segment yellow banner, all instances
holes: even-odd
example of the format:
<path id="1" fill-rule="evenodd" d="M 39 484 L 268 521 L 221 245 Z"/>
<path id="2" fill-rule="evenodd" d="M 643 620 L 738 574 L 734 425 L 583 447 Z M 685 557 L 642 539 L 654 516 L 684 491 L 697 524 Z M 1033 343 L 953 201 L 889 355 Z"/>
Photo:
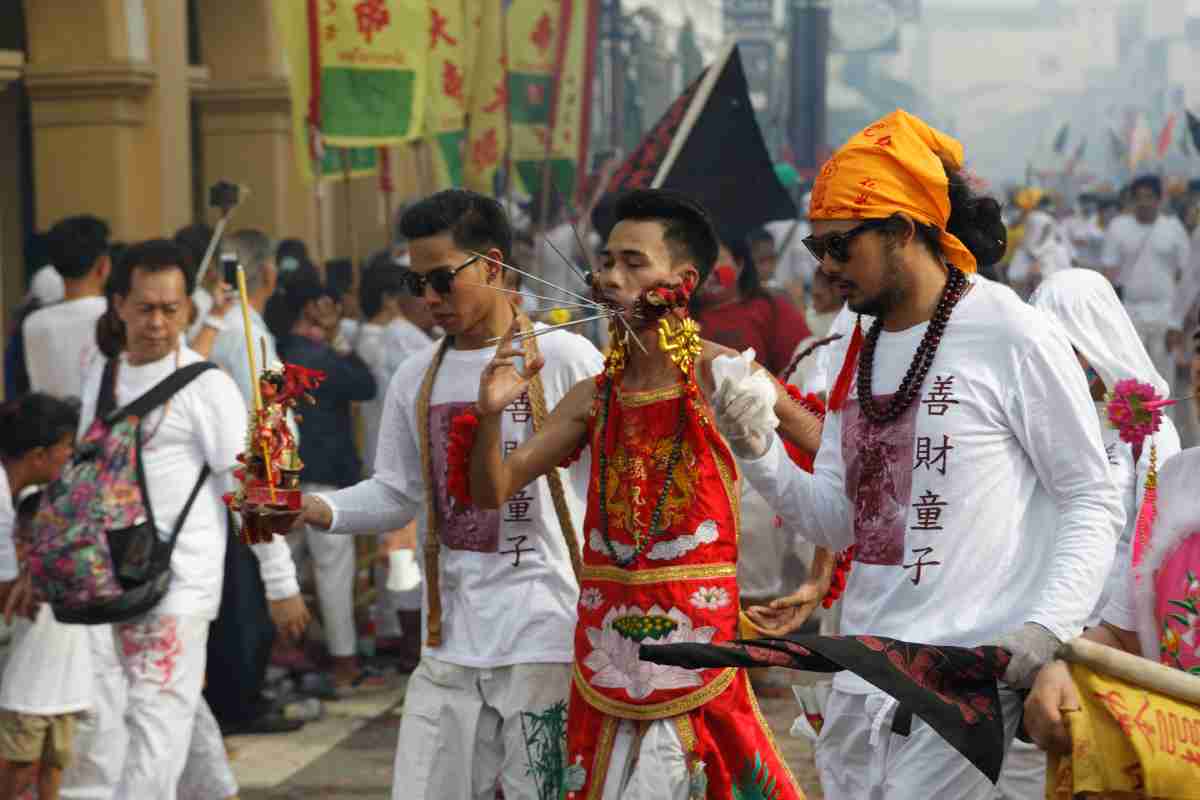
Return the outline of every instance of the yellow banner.
<path id="1" fill-rule="evenodd" d="M 498 0 L 465 0 L 471 43 L 471 63 L 468 71 L 469 89 L 467 138 L 464 150 L 464 186 L 484 194 L 494 194 L 496 172 L 502 166 L 507 145 L 507 83 L 503 4 Z"/>
<path id="2" fill-rule="evenodd" d="M 1070 668 L 1081 698 L 1082 710 L 1066 713 L 1074 750 L 1069 758 L 1051 757 L 1047 777 L 1046 796 L 1048 800 L 1069 800 L 1079 793 L 1106 798 L 1170 798 L 1174 800 L 1200 800 L 1200 708 L 1097 672 L 1085 666 L 1072 664 Z"/>
<path id="3" fill-rule="evenodd" d="M 463 184 L 463 149 L 466 137 L 465 127 L 470 88 L 468 81 L 470 70 L 468 54 L 473 52 L 470 42 L 465 0 L 428 0 L 428 21 L 427 104 L 425 122 L 425 134 L 433 151 L 436 184 L 439 189 Z"/>
<path id="4" fill-rule="evenodd" d="M 278 0 L 274 4 L 274 14 L 280 32 L 289 78 L 293 135 L 293 150 L 296 166 L 305 182 L 313 182 L 313 157 L 307 120 L 310 104 L 311 90 L 307 12 L 306 3 Z M 338 181 L 348 176 L 352 178 L 376 174 L 378 170 L 378 153 L 375 147 L 342 149 L 334 147 L 325 147 L 322 152 L 321 179 L 325 181 Z"/>
<path id="5" fill-rule="evenodd" d="M 306 0 L 306 34 L 319 40 L 318 122 L 326 144 L 343 147 L 380 146 L 406 142 L 421 136 L 425 106 L 429 11 L 426 0 Z M 297 0 L 285 1 L 289 7 L 303 5 Z"/>

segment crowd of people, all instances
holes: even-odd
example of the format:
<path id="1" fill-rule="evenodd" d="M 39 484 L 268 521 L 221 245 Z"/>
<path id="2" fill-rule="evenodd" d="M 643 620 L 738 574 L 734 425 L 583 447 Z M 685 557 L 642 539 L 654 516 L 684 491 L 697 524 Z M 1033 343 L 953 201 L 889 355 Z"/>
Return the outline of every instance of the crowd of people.
<path id="1" fill-rule="evenodd" d="M 1148 477 L 1200 444 L 1200 184 L 1166 202 L 1163 180 L 1143 175 L 1116 196 L 1059 197 L 1025 186 L 1001 203 L 978 190 L 958 141 L 899 111 L 847 141 L 808 188 L 787 168 L 777 174 L 805 205 L 806 217 L 735 234 L 686 195 L 641 189 L 614 199 L 602 230 L 586 219 L 547 230 L 548 250 L 495 199 L 460 189 L 423 197 L 398 214 L 391 245 L 354 270 L 348 291 L 296 241 L 248 228 L 223 236 L 210 269 L 198 270 L 214 231 L 195 224 L 166 239 L 119 245 L 103 220 L 83 214 L 56 223 L 5 345 L 6 399 L 0 410 L 0 602 L 17 620 L 0 684 L 0 798 L 232 798 L 238 793 L 222 736 L 295 731 L 330 702 L 408 682 L 395 757 L 394 798 L 726 798 L 769 784 L 776 798 L 803 797 L 755 703 L 757 677 L 733 668 L 685 669 L 642 660 L 639 644 L 721 642 L 751 635 L 791 636 L 820 620 L 821 630 L 944 646 L 995 645 L 1008 653 L 1000 689 L 1007 757 L 996 787 L 922 720 L 905 721 L 895 699 L 849 670 L 833 679 L 814 753 L 826 798 L 1042 797 L 1048 750 L 1070 746 L 1061 711 L 1077 701 L 1058 647 L 1079 635 L 1145 656 L 1134 630 L 1128 561 Z M 42 599 L 26 560 L 40 496 L 99 427 L 165 380 L 189 368 L 196 375 L 138 421 L 146 505 L 159 532 L 177 532 L 166 593 L 145 615 L 109 625 L 64 624 Z M 280 361 L 323 373 L 314 402 L 290 421 L 300 446 L 302 509 L 290 533 L 246 546 L 222 498 L 236 486 L 256 384 L 246 345 L 266 369 Z M 1178 402 L 1148 443 L 1132 447 L 1105 425 L 1104 399 L 1129 377 Z M 245 274 L 245 319 L 222 264 L 226 259 Z M 1022 706 L 1034 745 L 1014 740 Z M 365 562 L 354 535 L 374 543 Z"/>

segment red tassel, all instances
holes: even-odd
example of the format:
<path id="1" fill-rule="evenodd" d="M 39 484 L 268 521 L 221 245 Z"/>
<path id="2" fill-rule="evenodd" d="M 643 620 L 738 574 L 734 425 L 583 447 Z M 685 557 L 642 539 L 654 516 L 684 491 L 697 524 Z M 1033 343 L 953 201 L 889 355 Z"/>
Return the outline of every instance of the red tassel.
<path id="1" fill-rule="evenodd" d="M 828 409 L 834 412 L 839 412 L 844 408 L 854 376 L 863 340 L 863 336 L 860 324 L 856 319 L 855 328 L 844 361 L 832 391 L 829 396 Z"/>

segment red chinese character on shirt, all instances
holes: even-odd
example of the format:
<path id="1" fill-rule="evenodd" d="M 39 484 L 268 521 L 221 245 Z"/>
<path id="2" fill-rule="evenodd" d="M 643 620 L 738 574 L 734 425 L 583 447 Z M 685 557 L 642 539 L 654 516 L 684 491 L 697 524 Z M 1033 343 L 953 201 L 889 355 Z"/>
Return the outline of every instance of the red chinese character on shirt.
<path id="1" fill-rule="evenodd" d="M 454 64 L 450 61 L 446 61 L 443 68 L 442 83 L 445 95 L 458 101 L 460 104 L 464 102 L 464 98 L 462 93 L 463 85 L 463 78 L 461 70 Z"/>
<path id="2" fill-rule="evenodd" d="M 508 99 L 507 88 L 503 82 L 497 84 L 493 91 L 494 93 L 493 100 L 488 105 L 484 106 L 482 110 L 487 113 L 493 113 L 503 109 L 507 105 Z"/>
<path id="3" fill-rule="evenodd" d="M 551 43 L 552 35 L 552 24 L 548 13 L 543 13 L 530 36 L 530 41 L 543 53 L 548 49 Z"/>
<path id="4" fill-rule="evenodd" d="M 489 129 L 481 138 L 471 143 L 472 161 L 478 170 L 495 165 L 499 159 L 497 135 L 495 129 Z"/>
<path id="5" fill-rule="evenodd" d="M 457 39 L 450 36 L 447 30 L 448 20 L 435 9 L 430 9 L 431 14 L 430 37 L 430 50 L 435 49 L 439 41 L 443 41 L 452 46 L 457 45 Z"/>
<path id="6" fill-rule="evenodd" d="M 386 5 L 386 0 L 360 0 L 354 7 L 357 19 L 358 31 L 369 45 L 374 35 L 390 25 L 390 14 Z"/>

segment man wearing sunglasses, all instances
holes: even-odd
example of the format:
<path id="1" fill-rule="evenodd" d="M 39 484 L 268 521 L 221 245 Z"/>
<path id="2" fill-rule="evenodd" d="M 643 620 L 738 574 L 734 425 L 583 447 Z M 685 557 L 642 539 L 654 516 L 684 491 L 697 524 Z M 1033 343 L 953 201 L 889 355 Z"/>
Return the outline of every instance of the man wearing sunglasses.
<path id="1" fill-rule="evenodd" d="M 1077 636 L 1098 600 L 1124 519 L 1086 383 L 1068 341 L 1041 313 L 1022 303 L 1010 289 L 973 274 L 978 264 L 992 264 L 1004 253 L 1005 233 L 996 201 L 975 196 L 961 173 L 962 145 L 900 110 L 854 135 L 827 163 L 815 183 L 807 245 L 850 308 L 868 323 L 832 346 L 841 371 L 833 385 L 814 471 L 810 476 L 792 464 L 775 432 L 760 428 L 758 406 L 771 401 L 744 389 L 717 399 L 716 422 L 736 449 L 747 478 L 796 533 L 836 552 L 855 545 L 854 563 L 843 599 L 842 633 L 959 646 L 997 645 L 1012 654 L 999 686 L 1005 733 L 1012 738 L 1021 712 L 1019 694 L 1064 641 Z M 815 754 L 826 799 L 925 797 L 991 800 L 996 787 L 923 722 L 915 719 L 903 735 L 895 700 L 846 671 L 836 677 Z M 775 636 L 795 630 L 790 609 L 777 602 Z"/>
<path id="2" fill-rule="evenodd" d="M 512 231 L 498 202 L 467 190 L 440 191 L 407 209 L 400 222 L 412 263 L 404 278 L 408 291 L 423 301 L 447 337 L 409 356 L 394 373 L 383 405 L 372 478 L 338 492 L 304 497 L 304 522 L 333 534 L 372 534 L 418 521 L 418 561 L 422 563 L 426 590 L 422 605 L 424 648 L 411 678 L 397 746 L 393 798 L 409 800 L 491 796 L 498 781 L 507 798 L 542 797 L 547 789 L 530 767 L 530 753 L 543 734 L 524 735 L 528 716 L 565 716 L 579 592 L 565 531 L 581 525 L 588 467 L 582 464 L 539 479 L 491 512 L 461 504 L 452 491 L 448 452 L 452 422 L 473 407 L 483 370 L 497 353 L 492 341 L 508 331 L 516 319 L 511 294 L 505 294 L 501 263 L 511 263 Z M 574 384 L 603 370 L 601 355 L 585 338 L 563 331 L 550 331 L 535 340 L 546 365 L 540 383 L 502 411 L 503 448 L 510 451 L 532 436 L 546 408 L 553 408 Z"/>

